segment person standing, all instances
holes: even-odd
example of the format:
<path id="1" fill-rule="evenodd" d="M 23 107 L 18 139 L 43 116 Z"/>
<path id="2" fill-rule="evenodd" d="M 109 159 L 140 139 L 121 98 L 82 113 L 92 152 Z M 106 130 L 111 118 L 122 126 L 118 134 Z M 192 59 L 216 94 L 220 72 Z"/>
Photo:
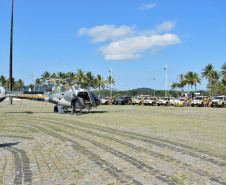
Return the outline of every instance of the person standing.
<path id="1" fill-rule="evenodd" d="M 190 96 L 190 101 L 189 102 L 191 108 L 191 103 L 193 100 L 192 96 L 191 98 Z"/>
<path id="2" fill-rule="evenodd" d="M 184 104 L 185 107 L 187 107 L 187 99 L 188 101 L 187 97 L 185 97 Z"/>
<path id="3" fill-rule="evenodd" d="M 156 106 L 158 106 L 158 97 L 156 97 Z"/>
<path id="4" fill-rule="evenodd" d="M 204 97 L 204 107 L 207 107 L 207 97 Z"/>
<path id="5" fill-rule="evenodd" d="M 75 110 L 77 99 L 77 98 L 73 93 L 72 95 L 72 99 L 71 104 L 72 106 L 71 115 L 74 115 L 72 114 L 77 112 Z"/>
<path id="6" fill-rule="evenodd" d="M 131 101 L 131 105 L 133 105 L 134 97 L 132 97 Z"/>

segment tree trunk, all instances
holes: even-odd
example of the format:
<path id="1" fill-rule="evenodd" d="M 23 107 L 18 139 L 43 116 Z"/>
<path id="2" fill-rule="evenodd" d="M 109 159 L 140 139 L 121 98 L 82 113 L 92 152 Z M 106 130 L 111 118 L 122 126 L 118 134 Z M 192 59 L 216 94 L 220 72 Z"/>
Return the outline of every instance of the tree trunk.
<path id="1" fill-rule="evenodd" d="M 188 86 L 188 94 L 189 92 L 189 84 L 187 84 Z"/>

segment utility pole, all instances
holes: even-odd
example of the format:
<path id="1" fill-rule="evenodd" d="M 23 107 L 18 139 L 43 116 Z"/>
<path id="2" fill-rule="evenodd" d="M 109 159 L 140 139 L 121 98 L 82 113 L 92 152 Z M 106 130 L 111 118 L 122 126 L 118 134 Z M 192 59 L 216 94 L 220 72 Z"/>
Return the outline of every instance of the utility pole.
<path id="1" fill-rule="evenodd" d="M 165 89 L 166 87 L 165 92 L 165 96 L 167 96 L 167 69 L 168 71 L 167 67 L 167 63 L 165 67 L 164 68 L 164 69 L 166 72 L 166 86 Z"/>
<path id="2" fill-rule="evenodd" d="M 155 75 L 153 79 L 154 81 L 154 97 L 155 95 L 155 79 L 156 81 L 155 77 Z"/>
<path id="3" fill-rule="evenodd" d="M 11 27 L 10 42 L 10 62 L 9 77 L 9 91 L 12 91 L 13 90 L 12 77 L 12 68 L 13 52 L 13 8 L 14 0 L 12 0 L 12 4 L 11 17 Z M 10 97 L 10 104 L 12 104 L 12 100 Z"/>
<path id="4" fill-rule="evenodd" d="M 35 92 L 36 82 L 36 76 L 34 72 L 34 75 L 30 75 L 34 77 L 34 90 Z"/>

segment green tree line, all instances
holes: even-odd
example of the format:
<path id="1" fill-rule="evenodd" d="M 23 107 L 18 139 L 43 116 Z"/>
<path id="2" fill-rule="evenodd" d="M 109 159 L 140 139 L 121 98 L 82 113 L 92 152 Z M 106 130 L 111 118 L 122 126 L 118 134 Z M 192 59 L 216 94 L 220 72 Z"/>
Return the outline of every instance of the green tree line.
<path id="1" fill-rule="evenodd" d="M 197 91 L 197 84 L 201 84 L 202 79 L 205 78 L 208 80 L 207 88 L 207 92 L 202 90 L 203 95 L 212 95 L 212 96 L 221 94 L 225 94 L 226 80 L 226 61 L 222 66 L 220 71 L 214 70 L 214 66 L 212 64 L 208 64 L 202 71 L 201 75 L 200 77 L 198 73 L 190 71 L 185 74 L 181 74 L 177 76 L 176 81 L 172 83 L 171 88 L 172 90 L 168 91 L 168 95 L 174 96 L 176 97 L 181 96 L 184 92 L 184 87 L 187 86 L 188 88 L 188 93 L 195 92 L 200 92 L 202 91 Z M 66 73 L 62 72 L 54 73 L 51 74 L 50 72 L 46 71 L 42 74 L 40 78 L 36 78 L 35 85 L 37 87 L 41 85 L 48 85 L 52 83 L 60 83 L 55 79 L 65 79 L 69 78 L 73 80 L 77 81 L 77 85 L 82 88 L 97 89 L 99 90 L 95 92 L 98 92 L 99 96 L 109 96 L 109 91 L 101 90 L 101 89 L 111 85 L 111 83 L 115 86 L 116 81 L 109 76 L 105 80 L 99 73 L 96 77 L 91 71 L 86 72 L 79 68 L 76 72 L 70 72 Z M 113 91 L 113 96 L 117 97 L 122 95 L 135 96 L 140 94 L 153 95 L 153 91 L 135 91 L 132 90 L 128 91 Z M 24 86 L 24 81 L 20 78 L 17 82 L 13 77 L 13 90 L 17 90 Z M 1 74 L 0 79 L 5 88 L 9 86 L 9 79 L 2 75 Z M 164 91 L 159 90 L 155 91 L 155 96 L 164 96 Z M 32 83 L 28 86 L 33 90 L 34 86 Z M 192 90 L 194 86 L 194 91 Z M 180 91 L 177 90 L 180 89 Z"/>
<path id="2" fill-rule="evenodd" d="M 102 87 L 103 88 L 107 88 L 107 86 L 111 84 L 115 85 L 116 81 L 115 79 L 110 76 L 108 76 L 106 80 L 99 73 L 96 77 L 91 71 L 86 72 L 81 69 L 78 69 L 77 72 L 70 72 L 66 73 L 62 72 L 54 73 L 51 74 L 50 72 L 46 71 L 42 74 L 40 78 L 36 78 L 35 83 L 36 84 L 30 84 L 29 87 L 33 90 L 34 86 L 38 87 L 42 85 L 44 85 L 44 86 L 56 83 L 60 83 L 61 82 L 56 79 L 62 80 L 61 79 L 69 79 L 77 81 L 77 85 L 82 88 L 86 88 L 91 89 L 91 88 L 95 89 L 99 89 L 99 93 Z M 13 83 L 13 89 L 14 91 L 19 89 L 24 86 L 24 82 L 20 79 L 16 82 L 14 78 L 12 79 Z M 0 77 L 0 81 L 1 81 L 4 87 L 9 87 L 9 79 L 6 79 L 6 77 L 2 75 Z"/>
<path id="3" fill-rule="evenodd" d="M 181 93 L 182 95 L 184 91 L 184 87 L 187 86 L 188 88 L 188 94 L 189 92 L 189 87 L 191 87 L 191 91 L 195 86 L 195 93 L 196 91 L 197 84 L 201 84 L 201 80 L 205 77 L 208 81 L 207 87 L 206 87 L 208 91 L 208 94 L 212 96 L 223 94 L 225 94 L 226 93 L 225 89 L 226 85 L 226 62 L 222 65 L 221 70 L 219 73 L 217 70 L 214 70 L 214 66 L 212 64 L 208 64 L 202 71 L 201 76 L 201 78 L 198 73 L 190 71 L 185 74 L 181 74 L 176 77 L 177 82 L 173 82 L 171 86 L 172 89 L 178 89 L 178 87 L 181 91 Z"/>

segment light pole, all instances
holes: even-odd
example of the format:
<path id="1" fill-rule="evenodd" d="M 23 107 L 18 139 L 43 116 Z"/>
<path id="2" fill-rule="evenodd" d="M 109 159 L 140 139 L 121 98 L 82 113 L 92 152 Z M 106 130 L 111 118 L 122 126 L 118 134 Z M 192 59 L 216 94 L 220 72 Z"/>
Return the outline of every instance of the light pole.
<path id="1" fill-rule="evenodd" d="M 111 81 L 110 86 L 111 92 L 110 96 L 112 99 L 112 75 L 113 71 L 112 73 L 112 68 L 111 66 L 111 70 L 107 70 L 111 73 Z"/>
<path id="2" fill-rule="evenodd" d="M 13 58 L 13 7 L 14 1 L 12 0 L 12 4 L 11 17 L 11 27 L 10 42 L 10 62 L 9 77 L 9 91 L 12 91 L 13 90 L 12 77 L 12 64 L 13 60 L 12 62 Z M 12 104 L 12 98 L 10 98 L 10 104 Z"/>
<path id="3" fill-rule="evenodd" d="M 34 75 L 30 75 L 34 77 L 34 90 L 35 92 L 36 80 L 36 76 L 34 72 Z"/>
<path id="4" fill-rule="evenodd" d="M 164 68 L 164 69 L 166 72 L 166 83 L 165 96 L 167 96 L 167 69 L 168 71 L 167 67 L 167 63 L 165 67 Z"/>
<path id="5" fill-rule="evenodd" d="M 155 95 L 155 79 L 156 81 L 155 77 L 155 75 L 153 79 L 154 81 L 154 97 Z"/>

